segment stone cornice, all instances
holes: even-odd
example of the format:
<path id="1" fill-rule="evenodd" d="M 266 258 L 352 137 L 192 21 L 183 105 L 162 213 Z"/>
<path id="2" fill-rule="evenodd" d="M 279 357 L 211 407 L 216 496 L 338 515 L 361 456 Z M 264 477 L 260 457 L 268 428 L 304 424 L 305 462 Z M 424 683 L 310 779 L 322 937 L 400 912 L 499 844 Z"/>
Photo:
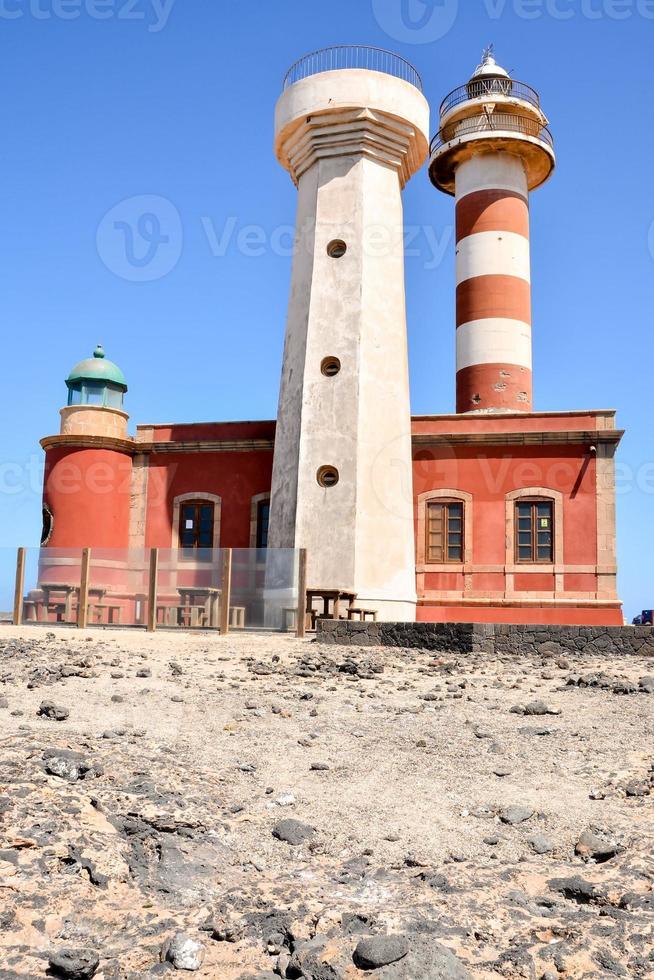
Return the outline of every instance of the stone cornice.
<path id="1" fill-rule="evenodd" d="M 169 442 L 141 442 L 130 440 L 121 440 L 108 437 L 75 435 L 61 436 L 46 436 L 40 443 L 44 450 L 56 448 L 87 449 L 105 449 L 123 452 L 132 455 L 146 455 L 188 453 L 273 451 L 274 446 L 273 440 L 260 439 L 183 441 Z"/>
<path id="2" fill-rule="evenodd" d="M 100 436 L 71 434 L 50 436 L 41 439 L 40 444 L 45 451 L 58 448 L 83 449 L 102 449 L 121 452 L 132 455 L 138 451 L 136 443 L 131 439 L 122 439 L 106 436 Z"/>
<path id="3" fill-rule="evenodd" d="M 420 135 L 416 129 L 408 123 L 384 112 L 368 108 L 353 108 L 339 111 L 318 112 L 308 116 L 297 127 L 281 146 L 284 161 L 296 185 L 302 175 L 319 159 L 328 157 L 362 155 L 396 169 L 403 187 L 421 165 L 424 156 Z"/>
<path id="4" fill-rule="evenodd" d="M 136 443 L 136 449 L 137 453 L 158 454 L 167 453 L 186 453 L 272 451 L 274 447 L 274 441 L 263 439 L 242 439 L 240 440 L 212 440 L 164 442 Z"/>
<path id="5" fill-rule="evenodd" d="M 414 433 L 412 437 L 413 447 L 424 447 L 442 445 L 522 445 L 526 446 L 541 445 L 577 445 L 605 443 L 617 445 L 624 434 L 624 430 L 591 430 L 494 432 Z"/>
<path id="6" fill-rule="evenodd" d="M 106 449 L 134 455 L 141 454 L 152 455 L 159 454 L 241 452 L 263 451 L 272 452 L 274 448 L 274 439 L 210 440 L 159 442 L 124 440 L 102 436 L 80 435 L 56 435 L 43 438 L 40 444 L 44 450 L 59 448 L 84 449 Z M 414 448 L 449 445 L 495 446 L 510 445 L 536 446 L 541 445 L 582 445 L 605 444 L 618 445 L 625 430 L 589 430 L 555 431 L 537 431 L 474 433 L 439 433 L 413 434 L 412 443 Z"/>

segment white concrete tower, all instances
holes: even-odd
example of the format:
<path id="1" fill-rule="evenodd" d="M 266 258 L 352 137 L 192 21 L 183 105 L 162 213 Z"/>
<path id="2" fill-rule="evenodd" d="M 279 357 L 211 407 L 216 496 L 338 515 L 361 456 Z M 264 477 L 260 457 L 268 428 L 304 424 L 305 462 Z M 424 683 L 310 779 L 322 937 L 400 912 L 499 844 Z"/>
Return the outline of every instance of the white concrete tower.
<path id="1" fill-rule="evenodd" d="M 456 196 L 456 313 L 457 341 L 456 412 L 528 412 L 532 410 L 531 307 L 528 195 L 549 177 L 555 165 L 553 142 L 537 93 L 524 83 L 514 81 L 495 61 L 489 48 L 469 82 L 448 94 L 440 109 L 440 129 L 431 146 L 430 179 L 437 188 Z"/>
<path id="2" fill-rule="evenodd" d="M 309 587 L 338 588 L 358 593 L 357 604 L 377 610 L 383 620 L 414 620 L 416 604 L 410 418 L 405 305 L 402 188 L 427 159 L 429 111 L 416 70 L 395 54 L 364 47 L 341 47 L 318 52 L 301 59 L 288 73 L 276 110 L 275 152 L 299 189 L 296 234 L 275 445 L 269 541 L 270 548 L 307 548 Z"/>

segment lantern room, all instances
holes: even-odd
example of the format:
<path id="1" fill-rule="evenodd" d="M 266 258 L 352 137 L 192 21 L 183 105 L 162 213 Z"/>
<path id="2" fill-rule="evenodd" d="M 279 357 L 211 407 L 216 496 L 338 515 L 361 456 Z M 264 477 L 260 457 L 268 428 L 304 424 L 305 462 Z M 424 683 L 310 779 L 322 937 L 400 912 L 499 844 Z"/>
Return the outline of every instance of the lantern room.
<path id="1" fill-rule="evenodd" d="M 98 344 L 92 357 L 79 362 L 72 370 L 66 381 L 68 389 L 68 406 L 84 405 L 122 410 L 124 395 L 128 389 L 125 377 L 118 366 L 106 358 L 105 352 L 102 346 Z"/>

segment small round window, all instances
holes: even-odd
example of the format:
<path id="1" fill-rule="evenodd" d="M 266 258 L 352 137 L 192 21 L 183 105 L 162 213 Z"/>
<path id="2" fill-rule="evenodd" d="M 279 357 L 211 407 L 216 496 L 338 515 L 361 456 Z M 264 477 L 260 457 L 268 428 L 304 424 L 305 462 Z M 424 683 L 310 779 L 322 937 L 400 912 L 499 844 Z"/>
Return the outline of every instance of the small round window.
<path id="1" fill-rule="evenodd" d="M 335 486 L 339 481 L 339 474 L 337 469 L 333 466 L 327 465 L 320 468 L 317 473 L 317 482 L 321 487 L 328 488 Z"/>
<path id="2" fill-rule="evenodd" d="M 341 371 L 341 361 L 336 357 L 330 356 L 324 358 L 321 363 L 321 371 L 323 375 L 330 378 L 335 376 Z"/>
<path id="3" fill-rule="evenodd" d="M 329 242 L 327 249 L 327 254 L 332 258 L 340 258 L 344 256 L 347 250 L 347 244 L 342 240 L 336 239 Z"/>

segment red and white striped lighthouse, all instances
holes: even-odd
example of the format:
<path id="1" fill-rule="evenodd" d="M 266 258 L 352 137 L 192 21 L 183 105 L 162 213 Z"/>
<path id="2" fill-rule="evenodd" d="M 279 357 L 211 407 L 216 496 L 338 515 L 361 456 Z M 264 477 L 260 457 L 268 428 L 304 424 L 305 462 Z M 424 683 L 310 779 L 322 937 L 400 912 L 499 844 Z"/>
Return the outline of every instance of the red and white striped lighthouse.
<path id="1" fill-rule="evenodd" d="M 555 162 L 552 138 L 536 92 L 524 83 L 514 81 L 495 61 L 489 48 L 469 82 L 453 91 L 442 103 L 439 134 L 432 140 L 430 178 L 436 187 L 456 197 L 456 302 L 457 412 L 528 412 L 532 410 L 531 312 L 528 193 L 543 183 L 552 172 Z"/>

